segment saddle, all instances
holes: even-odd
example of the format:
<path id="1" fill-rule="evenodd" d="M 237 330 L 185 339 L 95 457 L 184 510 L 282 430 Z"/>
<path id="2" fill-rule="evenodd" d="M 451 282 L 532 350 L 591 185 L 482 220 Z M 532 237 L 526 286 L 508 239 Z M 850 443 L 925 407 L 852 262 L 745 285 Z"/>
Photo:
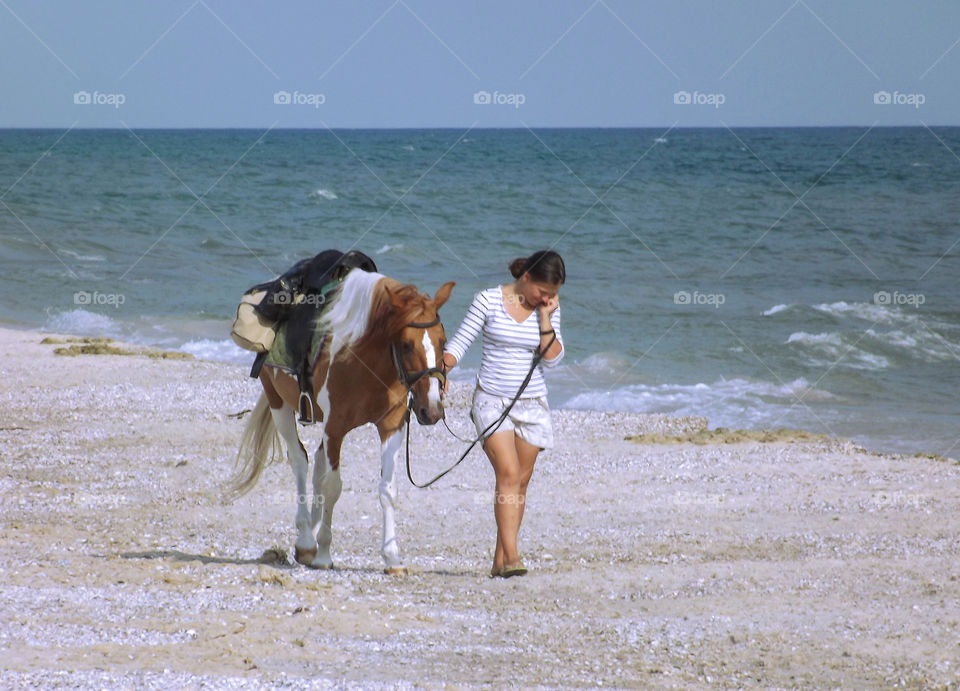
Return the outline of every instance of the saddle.
<path id="1" fill-rule="evenodd" d="M 264 298 L 253 308 L 259 315 L 285 329 L 285 339 L 275 345 L 285 348 L 284 361 L 291 363 L 300 388 L 299 409 L 299 422 L 303 424 L 315 423 L 313 392 L 313 366 L 318 356 L 311 357 L 311 345 L 317 341 L 314 332 L 318 317 L 323 313 L 342 281 L 350 271 L 357 268 L 370 272 L 377 272 L 376 264 L 370 257 L 359 251 L 341 252 L 330 248 L 311 258 L 300 260 L 276 279 L 253 286 L 247 292 L 264 291 Z M 258 353 L 251 369 L 250 376 L 257 379 L 270 352 Z"/>

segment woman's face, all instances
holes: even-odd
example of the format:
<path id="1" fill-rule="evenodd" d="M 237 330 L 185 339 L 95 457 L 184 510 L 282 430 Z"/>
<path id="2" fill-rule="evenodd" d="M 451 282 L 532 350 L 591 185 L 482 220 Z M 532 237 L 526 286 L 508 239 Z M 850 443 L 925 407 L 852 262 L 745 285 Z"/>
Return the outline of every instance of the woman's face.
<path id="1" fill-rule="evenodd" d="M 546 306 L 549 301 L 557 296 L 562 284 L 554 284 L 537 282 L 532 280 L 529 274 L 526 273 L 521 276 L 520 285 L 521 289 L 526 305 L 531 308 L 536 308 L 540 306 Z"/>

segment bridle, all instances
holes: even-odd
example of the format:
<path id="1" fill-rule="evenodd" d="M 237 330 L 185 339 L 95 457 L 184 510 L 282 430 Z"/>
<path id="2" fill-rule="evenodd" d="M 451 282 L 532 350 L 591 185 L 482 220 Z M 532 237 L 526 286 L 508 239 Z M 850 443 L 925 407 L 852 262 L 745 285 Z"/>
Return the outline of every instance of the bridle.
<path id="1" fill-rule="evenodd" d="M 438 366 L 412 372 L 408 372 L 400 356 L 396 343 L 392 343 L 390 348 L 399 379 L 404 385 L 409 393 L 415 384 L 425 377 L 432 377 L 437 378 L 441 388 L 445 385 L 446 375 L 442 368 Z M 412 322 L 405 325 L 409 328 L 420 328 L 427 329 L 440 323 L 439 316 L 430 322 Z"/>

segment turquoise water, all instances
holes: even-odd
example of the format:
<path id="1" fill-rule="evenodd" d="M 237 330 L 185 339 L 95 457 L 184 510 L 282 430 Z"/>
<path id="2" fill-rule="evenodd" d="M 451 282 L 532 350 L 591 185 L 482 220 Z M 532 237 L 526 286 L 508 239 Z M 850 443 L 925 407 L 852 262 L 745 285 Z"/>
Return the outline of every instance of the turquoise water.
<path id="1" fill-rule="evenodd" d="M 358 248 L 374 257 L 383 272 L 432 293 L 447 279 L 458 283 L 442 316 L 449 332 L 455 329 L 475 291 L 509 279 L 505 266 L 511 258 L 551 245 L 568 261 L 568 282 L 561 293 L 567 360 L 548 380 L 553 406 L 706 415 L 713 426 L 791 426 L 850 437 L 878 450 L 960 454 L 957 389 L 960 354 L 960 296 L 956 288 L 960 250 L 960 128 L 655 130 L 148 131 L 0 131 L 0 251 L 4 300 L 0 316 L 8 324 L 78 333 L 112 335 L 228 361 L 250 361 L 226 336 L 240 292 L 323 248 Z M 479 363 L 475 346 L 461 376 Z"/>

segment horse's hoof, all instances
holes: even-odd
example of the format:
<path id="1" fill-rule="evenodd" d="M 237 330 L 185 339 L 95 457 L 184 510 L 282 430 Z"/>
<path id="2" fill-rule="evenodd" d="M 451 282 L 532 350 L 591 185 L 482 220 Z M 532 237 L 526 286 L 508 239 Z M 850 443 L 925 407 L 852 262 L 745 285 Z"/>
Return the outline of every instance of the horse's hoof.
<path id="1" fill-rule="evenodd" d="M 394 567 L 389 567 L 384 569 L 384 573 L 391 576 L 408 576 L 409 572 L 408 568 L 404 566 L 396 566 Z"/>
<path id="2" fill-rule="evenodd" d="M 295 546 L 295 560 L 296 562 L 306 566 L 312 566 L 312 563 L 316 557 L 317 551 L 316 549 L 302 549 Z"/>

